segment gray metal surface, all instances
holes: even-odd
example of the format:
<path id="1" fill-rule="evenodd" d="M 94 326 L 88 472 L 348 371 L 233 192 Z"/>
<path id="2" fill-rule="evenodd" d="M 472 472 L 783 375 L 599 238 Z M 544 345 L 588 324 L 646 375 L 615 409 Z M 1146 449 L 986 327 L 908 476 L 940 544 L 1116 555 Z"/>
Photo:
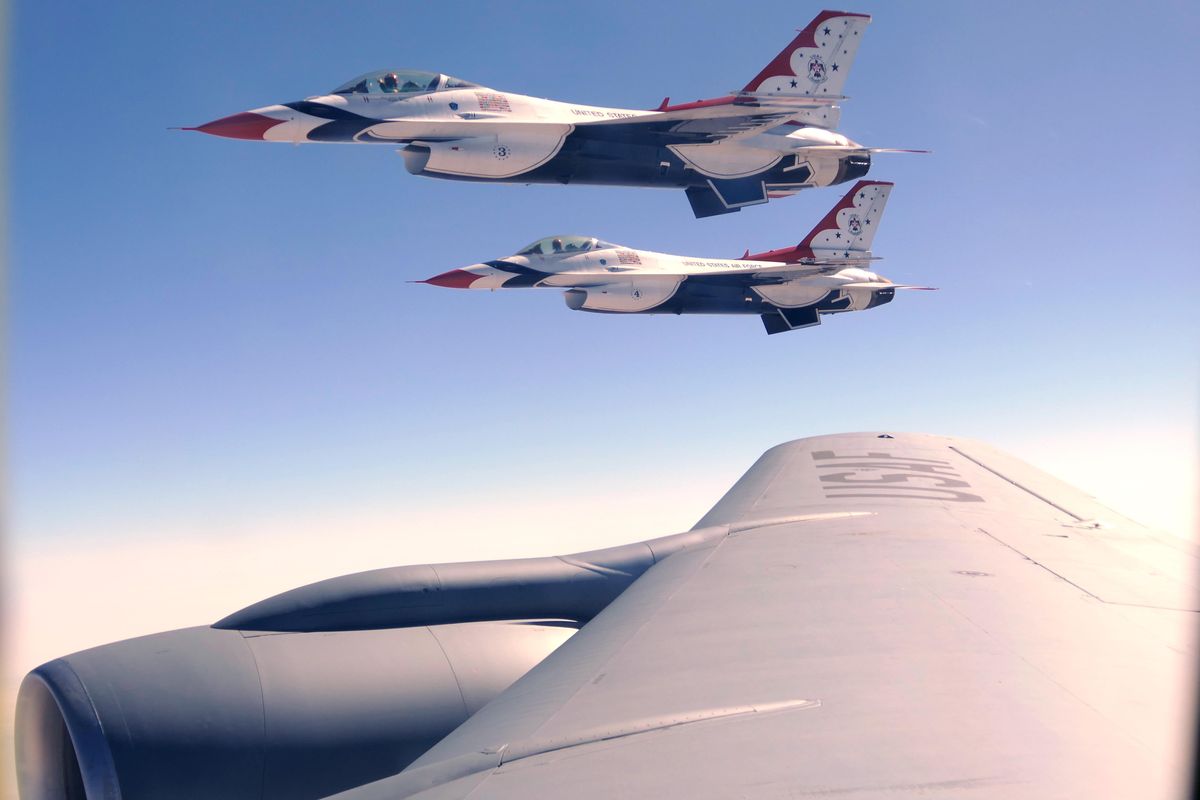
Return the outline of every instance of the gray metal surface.
<path id="1" fill-rule="evenodd" d="M 698 534 L 689 532 L 601 550 L 550 557 L 383 568 L 320 581 L 265 599 L 216 622 L 214 627 L 224 629 L 302 632 L 373 629 L 481 621 L 548 618 L 586 621 L 593 617 L 657 561 L 694 543 Z"/>
<path id="2" fill-rule="evenodd" d="M 397 772 L 435 743 L 571 636 L 575 628 L 559 623 L 485 622 L 395 629 L 309 633 L 255 633 L 199 627 L 141 637 L 72 654 L 40 666 L 24 680 L 18 701 L 16 727 L 18 781 L 23 800 L 188 800 L 310 800 Z"/>
<path id="3" fill-rule="evenodd" d="M 1184 796 L 1192 705 L 1196 594 L 1194 548 L 1126 521 L 1074 489 L 980 443 L 923 435 L 850 434 L 801 440 L 769 450 L 699 524 L 704 540 L 655 564 L 562 647 L 398 775 L 338 795 L 339 800 L 551 797 L 794 798 L 798 797 L 1159 798 Z"/>

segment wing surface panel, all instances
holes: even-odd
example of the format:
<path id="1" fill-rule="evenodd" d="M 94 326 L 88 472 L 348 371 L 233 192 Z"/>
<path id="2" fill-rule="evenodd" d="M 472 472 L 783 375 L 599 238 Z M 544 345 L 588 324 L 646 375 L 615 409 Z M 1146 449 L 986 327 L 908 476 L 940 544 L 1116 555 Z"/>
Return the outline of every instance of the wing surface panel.
<path id="1" fill-rule="evenodd" d="M 788 280 L 834 273 L 846 268 L 867 268 L 874 259 L 868 258 L 840 258 L 836 259 L 812 259 L 797 263 L 766 266 L 760 264 L 753 267 L 684 272 L 672 271 L 624 269 L 599 272 L 585 272 L 581 271 L 557 273 L 556 277 L 568 279 L 576 286 L 583 286 L 583 280 L 595 279 L 599 285 L 616 281 L 661 280 L 666 278 L 712 285 L 735 285 L 746 286 L 781 283 Z M 900 288 L 893 284 L 878 284 L 879 288 L 886 286 Z M 846 284 L 838 284 L 829 288 L 845 288 Z M 875 284 L 853 284 L 871 286 Z"/>
<path id="2" fill-rule="evenodd" d="M 1173 797 L 1185 774 L 1194 613 L 1129 603 L 1118 587 L 1138 584 L 1145 568 L 1183 599 L 1195 565 L 1194 552 L 1167 543 L 1029 467 L 974 442 L 919 435 L 858 434 L 799 440 L 768 451 L 699 523 L 703 543 L 659 562 L 564 646 L 398 776 L 345 793 L 345 800 L 410 797 L 485 800 L 534 796 L 727 798 L 838 797 Z M 1054 558 L 1033 550 L 1044 538 L 1061 548 Z M 1109 528 L 1078 527 L 1103 513 Z M 1070 562 L 1087 567 L 1077 575 L 1066 574 Z"/>

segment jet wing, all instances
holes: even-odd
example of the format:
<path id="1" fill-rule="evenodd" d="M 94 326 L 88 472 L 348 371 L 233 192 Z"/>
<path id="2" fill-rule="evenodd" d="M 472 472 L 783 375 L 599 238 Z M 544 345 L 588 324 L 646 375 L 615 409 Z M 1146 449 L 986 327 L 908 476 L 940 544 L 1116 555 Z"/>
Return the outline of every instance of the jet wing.
<path id="1" fill-rule="evenodd" d="M 839 97 L 816 98 L 757 97 L 741 94 L 673 106 L 664 104 L 654 112 L 638 116 L 578 123 L 577 130 L 587 138 L 627 140 L 648 140 L 660 145 L 712 143 L 731 138 L 741 138 L 763 132 L 789 122 L 831 129 L 838 125 L 841 109 L 835 104 Z"/>
<path id="2" fill-rule="evenodd" d="M 776 284 L 796 279 L 832 274 L 851 267 L 866 268 L 873 261 L 879 261 L 879 257 L 852 255 L 848 257 L 825 257 L 805 259 L 799 262 L 768 267 L 758 266 L 697 273 L 680 274 L 676 277 L 694 284 L 750 286 Z M 835 288 L 844 288 L 846 284 L 839 283 Z M 648 277 L 658 273 L 643 273 Z"/>
<path id="3" fill-rule="evenodd" d="M 698 543 L 657 563 L 564 645 L 401 773 L 335 796 L 340 800 L 570 798 L 1072 798 L 1185 797 L 1196 603 L 1195 548 L 1122 519 L 1090 498 L 1019 461 L 974 441 L 923 435 L 871 433 L 808 438 L 770 449 L 697 525 Z"/>

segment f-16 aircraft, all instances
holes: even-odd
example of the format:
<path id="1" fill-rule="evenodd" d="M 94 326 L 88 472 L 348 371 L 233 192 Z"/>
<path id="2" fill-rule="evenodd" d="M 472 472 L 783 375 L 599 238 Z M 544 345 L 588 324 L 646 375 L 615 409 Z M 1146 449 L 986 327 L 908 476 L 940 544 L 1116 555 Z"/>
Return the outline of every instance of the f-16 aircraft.
<path id="1" fill-rule="evenodd" d="M 559 557 L 389 568 L 327 580 L 263 600 L 214 623 L 120 642 L 64 656 L 34 669 L 20 688 L 16 722 L 19 788 L 23 800 L 395 800 L 636 799 L 918 798 L 1163 800 L 1186 797 L 1195 655 L 1196 551 L 1188 542 L 1152 533 L 1048 475 L 978 442 L 928 435 L 873 432 L 802 439 L 770 449 L 690 531 L 639 543 Z"/>
<path id="2" fill-rule="evenodd" d="M 669 98 L 652 111 L 587 106 L 502 92 L 443 74 L 402 69 L 380 70 L 354 78 L 327 94 L 232 115 L 189 129 L 231 138 L 283 142 L 344 142 L 401 145 L 406 167 L 413 174 L 465 180 L 684 188 L 697 218 L 727 213 L 807 188 L 832 185 L 866 175 L 873 151 L 832 130 L 839 124 L 843 88 L 870 16 L 824 10 L 742 89 L 722 97 L 672 105 Z"/>
<path id="3" fill-rule="evenodd" d="M 456 288 L 484 289 L 544 287 L 566 288 L 565 299 L 570 309 L 606 313 L 696 314 L 759 314 L 769 335 L 820 324 L 821 315 L 868 309 L 890 302 L 897 289 L 927 289 L 931 287 L 899 285 L 867 269 L 875 258 L 869 250 L 893 184 L 879 181 L 859 181 L 798 245 L 725 260 L 641 251 L 586 236 L 554 236 L 541 239 L 504 258 L 442 273 L 419 283 Z"/>

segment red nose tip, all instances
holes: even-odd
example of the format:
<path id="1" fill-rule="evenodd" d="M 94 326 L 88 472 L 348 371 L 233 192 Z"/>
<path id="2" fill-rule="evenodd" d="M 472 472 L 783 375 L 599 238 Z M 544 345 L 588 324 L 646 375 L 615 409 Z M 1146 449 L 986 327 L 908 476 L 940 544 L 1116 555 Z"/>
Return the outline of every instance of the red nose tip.
<path id="1" fill-rule="evenodd" d="M 262 115 L 248 112 L 244 112 L 215 120 L 193 128 L 187 128 L 183 130 L 194 130 L 212 135 L 230 138 L 250 140 L 262 140 L 266 131 L 284 121 Z"/>
<path id="2" fill-rule="evenodd" d="M 468 288 L 473 282 L 482 276 L 468 271 L 456 269 L 438 275 L 421 282 L 428 284 L 452 288 Z"/>

